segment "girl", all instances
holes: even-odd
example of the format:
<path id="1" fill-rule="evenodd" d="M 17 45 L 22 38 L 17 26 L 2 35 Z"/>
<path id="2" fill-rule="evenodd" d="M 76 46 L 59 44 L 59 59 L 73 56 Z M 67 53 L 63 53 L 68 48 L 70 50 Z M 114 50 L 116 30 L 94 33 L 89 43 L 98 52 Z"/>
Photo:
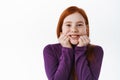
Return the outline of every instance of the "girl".
<path id="1" fill-rule="evenodd" d="M 100 73 L 103 56 L 103 51 L 102 47 L 98 45 L 94 45 L 90 44 L 89 33 L 89 24 L 87 16 L 83 9 L 79 8 L 75 6 L 71 6 L 64 10 L 59 19 L 57 27 L 57 35 L 59 43 L 51 44 L 49 44 L 45 46 L 43 51 L 44 57 L 44 61 L 46 74 L 48 78 L 48 80 L 98 80 Z"/>

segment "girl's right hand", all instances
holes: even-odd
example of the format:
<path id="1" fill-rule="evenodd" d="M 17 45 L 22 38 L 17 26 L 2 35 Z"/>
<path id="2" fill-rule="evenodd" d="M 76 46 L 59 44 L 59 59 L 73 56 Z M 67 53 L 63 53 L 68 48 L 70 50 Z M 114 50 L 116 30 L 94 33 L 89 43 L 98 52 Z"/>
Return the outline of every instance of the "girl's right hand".
<path id="1" fill-rule="evenodd" d="M 69 41 L 69 36 L 66 32 L 66 35 L 65 33 L 61 33 L 59 39 L 58 40 L 59 42 L 63 47 L 72 48 L 72 47 Z"/>

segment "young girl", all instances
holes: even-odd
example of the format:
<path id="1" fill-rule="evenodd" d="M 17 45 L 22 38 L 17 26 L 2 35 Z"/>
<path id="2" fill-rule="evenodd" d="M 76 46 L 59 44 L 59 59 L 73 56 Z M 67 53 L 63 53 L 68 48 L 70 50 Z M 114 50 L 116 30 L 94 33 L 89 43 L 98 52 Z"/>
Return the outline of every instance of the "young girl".
<path id="1" fill-rule="evenodd" d="M 95 45 L 90 44 L 89 33 L 89 24 L 87 16 L 83 9 L 79 8 L 75 6 L 71 6 L 64 10 L 59 19 L 57 27 L 57 35 L 59 43 L 52 44 L 46 45 L 43 51 L 44 57 L 44 61 L 46 74 L 48 78 L 48 80 L 98 80 L 100 73 L 102 63 L 103 55 L 103 50 L 101 46 Z"/>

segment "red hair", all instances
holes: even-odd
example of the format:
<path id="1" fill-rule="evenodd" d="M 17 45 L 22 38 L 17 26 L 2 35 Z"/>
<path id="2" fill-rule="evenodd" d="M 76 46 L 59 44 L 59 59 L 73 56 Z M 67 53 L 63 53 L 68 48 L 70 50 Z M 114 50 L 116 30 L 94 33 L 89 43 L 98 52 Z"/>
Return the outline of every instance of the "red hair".
<path id="1" fill-rule="evenodd" d="M 60 34 L 62 31 L 62 25 L 65 18 L 66 17 L 69 15 L 74 13 L 77 12 L 81 14 L 85 20 L 85 23 L 87 27 L 86 32 L 87 30 L 87 35 L 89 38 L 89 23 L 88 18 L 85 12 L 82 8 L 79 8 L 75 6 L 71 6 L 69 7 L 63 11 L 60 17 L 58 23 L 57 28 L 56 32 L 57 30 L 57 38 L 59 38 Z M 95 56 L 91 53 L 93 53 L 94 45 L 89 44 L 87 47 L 87 49 L 86 53 L 88 61 L 92 61 L 94 57 Z"/>
<path id="2" fill-rule="evenodd" d="M 85 20 L 85 21 L 87 28 L 87 36 L 89 36 L 89 25 L 88 18 L 84 10 L 75 6 L 70 6 L 72 7 L 69 7 L 63 11 L 59 19 L 57 27 L 57 38 L 59 38 L 60 34 L 61 31 L 62 33 L 62 25 L 65 18 L 66 17 L 69 15 L 74 13 L 77 12 L 81 14 Z"/>

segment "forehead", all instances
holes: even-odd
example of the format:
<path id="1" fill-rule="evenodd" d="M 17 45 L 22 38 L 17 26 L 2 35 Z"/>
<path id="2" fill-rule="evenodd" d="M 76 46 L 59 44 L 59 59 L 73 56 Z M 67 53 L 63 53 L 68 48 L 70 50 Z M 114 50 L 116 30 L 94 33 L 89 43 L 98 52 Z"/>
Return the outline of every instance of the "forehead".
<path id="1" fill-rule="evenodd" d="M 63 22 L 69 21 L 74 22 L 78 21 L 76 22 L 80 21 L 83 21 L 84 23 L 84 18 L 83 17 L 80 13 L 76 12 L 72 14 L 71 14 L 66 17 L 65 18 Z"/>

